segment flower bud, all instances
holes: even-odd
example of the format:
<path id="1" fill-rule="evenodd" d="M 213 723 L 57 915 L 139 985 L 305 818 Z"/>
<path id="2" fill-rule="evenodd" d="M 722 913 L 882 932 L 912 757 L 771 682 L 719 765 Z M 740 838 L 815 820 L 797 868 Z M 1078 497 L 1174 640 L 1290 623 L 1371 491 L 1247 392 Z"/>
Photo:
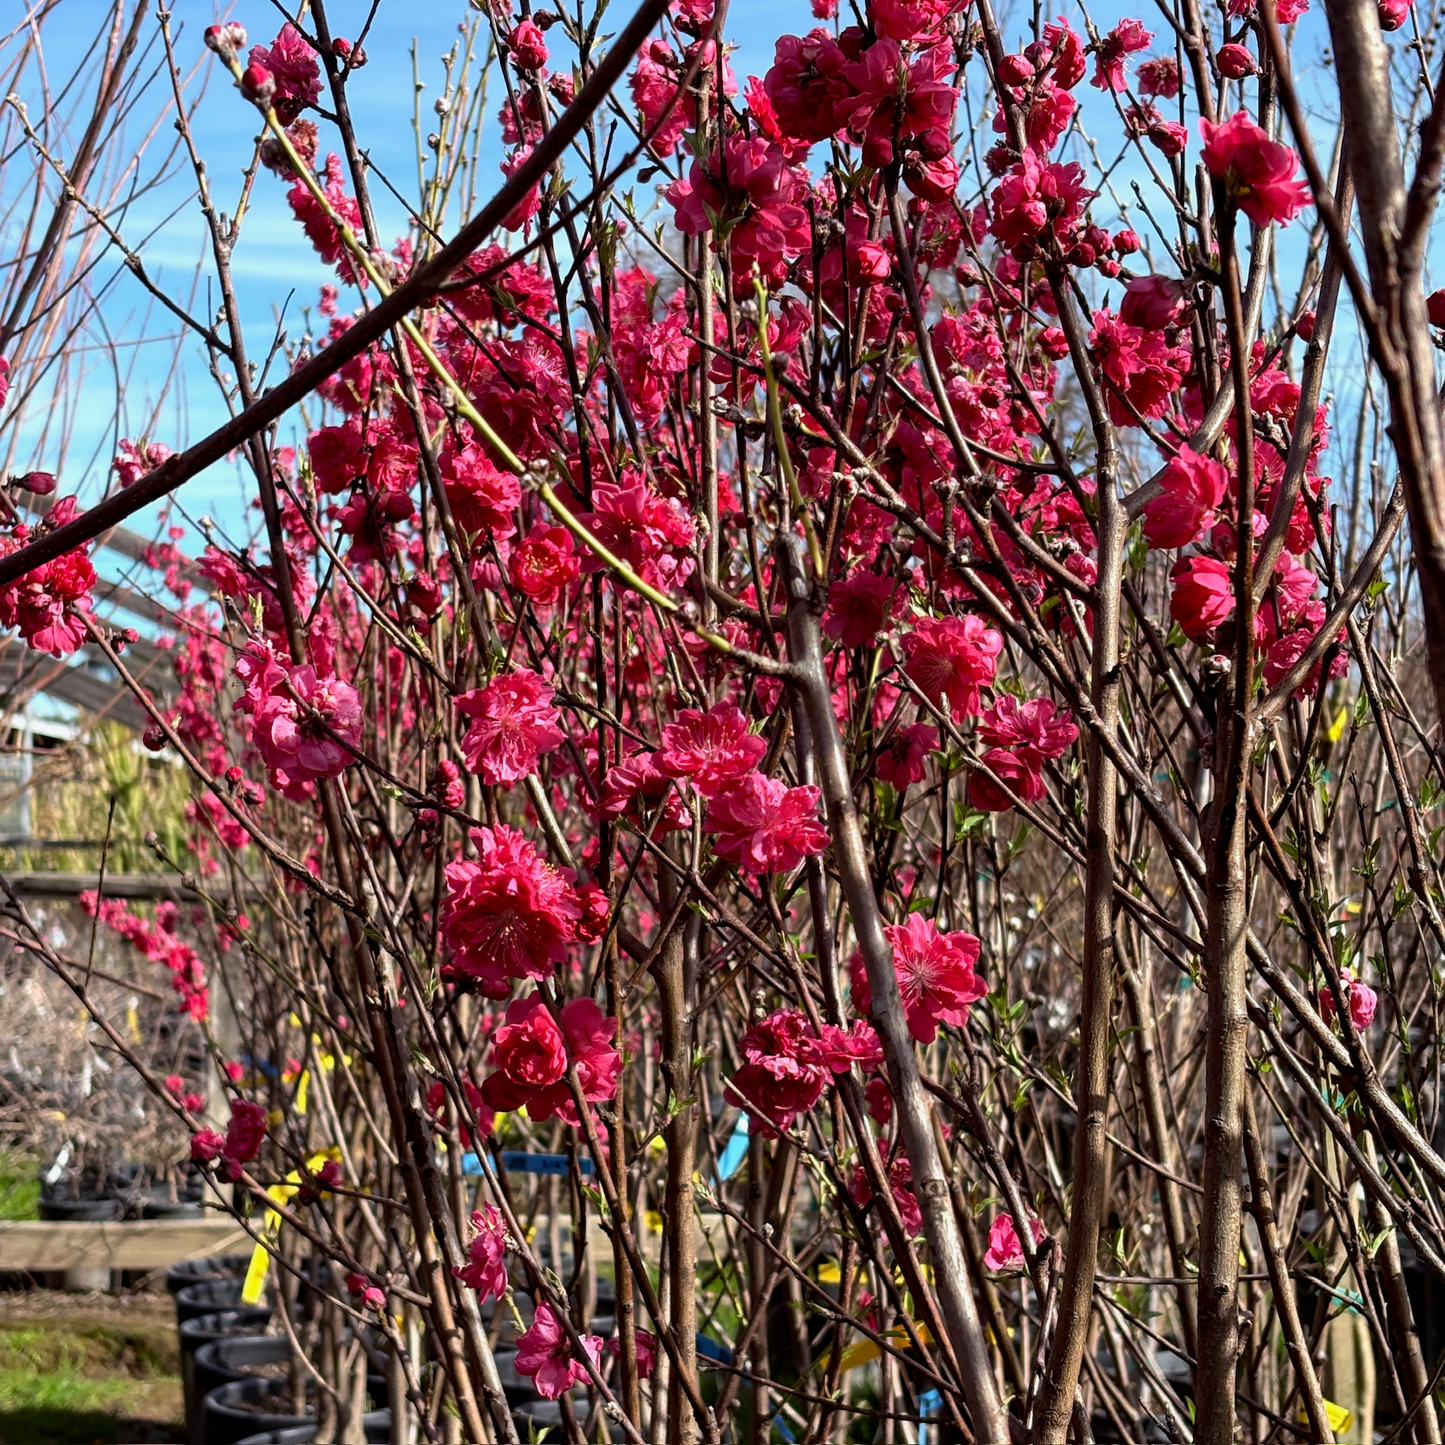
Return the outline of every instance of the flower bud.
<path id="1" fill-rule="evenodd" d="M 15 480 L 15 485 L 21 489 L 38 496 L 49 495 L 55 491 L 56 485 L 56 478 L 51 473 L 36 471 L 25 474 Z"/>
<path id="2" fill-rule="evenodd" d="M 246 46 L 247 36 L 244 26 L 234 22 L 208 26 L 204 33 L 204 42 L 209 49 L 224 56 L 232 55 Z"/>
<path id="3" fill-rule="evenodd" d="M 1236 42 L 1232 42 L 1221 47 L 1216 55 L 1216 66 L 1220 74 L 1228 79 L 1240 79 L 1256 73 L 1257 65 L 1253 56 L 1246 46 Z"/>
<path id="4" fill-rule="evenodd" d="M 998 68 L 998 78 L 1001 84 L 1015 86 L 1025 85 L 1035 75 L 1035 67 L 1027 57 L 1021 54 L 1013 54 L 1003 57 Z"/>
<path id="5" fill-rule="evenodd" d="M 159 723 L 152 722 L 145 730 L 142 737 L 143 746 L 148 750 L 154 752 L 161 752 L 167 745 L 168 740 L 164 730 Z"/>
<path id="6" fill-rule="evenodd" d="M 276 84 L 274 76 L 268 68 L 258 62 L 251 62 L 243 72 L 240 81 L 240 88 L 245 95 L 259 106 L 269 106 L 276 92 Z"/>

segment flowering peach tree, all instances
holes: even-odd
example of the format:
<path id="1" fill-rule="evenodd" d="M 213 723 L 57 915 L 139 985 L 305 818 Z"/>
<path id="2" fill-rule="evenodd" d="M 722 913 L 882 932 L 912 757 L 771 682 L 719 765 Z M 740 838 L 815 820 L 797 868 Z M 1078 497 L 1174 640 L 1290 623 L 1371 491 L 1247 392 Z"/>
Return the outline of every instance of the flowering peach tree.
<path id="1" fill-rule="evenodd" d="M 191 1154 L 258 1239 L 282 1307 L 299 1309 L 298 1279 L 329 1322 L 316 1373 L 335 1440 L 363 1438 L 340 1342 L 365 1335 L 388 1362 L 394 1441 L 527 1438 L 518 1393 L 558 1402 L 553 1428 L 568 1440 L 876 1440 L 1333 1440 L 1340 1410 L 1437 1441 L 1438 1350 L 1416 1314 L 1445 1278 L 1439 1067 L 1445 609 L 1445 453 L 1427 243 L 1445 155 L 1445 94 L 1428 17 L 1388 0 L 1236 0 L 1208 14 L 1184 0 L 1143 19 L 996 15 L 991 0 L 814 0 L 757 75 L 737 75 L 726 0 L 648 0 L 633 14 L 495 0 L 465 18 L 398 236 L 381 231 L 367 128 L 396 123 L 351 104 L 368 37 L 335 34 L 335 6 L 316 0 L 277 29 L 263 11 L 206 30 L 214 107 L 258 131 L 244 202 L 228 218 L 189 122 L 198 36 L 153 19 L 212 251 L 216 319 L 170 304 L 206 350 L 230 419 L 187 449 L 124 441 L 104 496 L 83 506 L 58 468 L 14 478 L 0 564 L 0 620 L 40 652 L 101 654 L 147 710 L 146 745 L 192 776 L 190 853 L 175 857 L 223 949 L 100 895 L 91 912 L 168 970 L 228 1103 L 208 1113 L 198 1080 L 147 1079 L 191 1131 Z M 100 602 L 91 544 L 230 454 L 245 468 L 256 536 L 176 526 L 149 559 L 175 599 L 165 639 L 178 693 L 148 689 Z M 330 273 L 299 336 L 260 366 L 232 280 L 254 210 L 290 217 Z M 58 952 L 12 892 L 7 925 L 89 1004 L 84 961 Z M 1368 1391 L 1338 1363 L 1346 1339 L 1377 1361 Z"/>

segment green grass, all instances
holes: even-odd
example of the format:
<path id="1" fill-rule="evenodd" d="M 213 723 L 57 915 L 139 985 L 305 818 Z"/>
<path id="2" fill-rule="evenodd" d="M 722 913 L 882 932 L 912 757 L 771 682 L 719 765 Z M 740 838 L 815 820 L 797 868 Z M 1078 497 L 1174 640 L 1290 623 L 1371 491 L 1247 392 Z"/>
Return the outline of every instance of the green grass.
<path id="1" fill-rule="evenodd" d="M 37 1220 L 40 1194 L 40 1183 L 35 1159 L 19 1152 L 0 1150 L 0 1221 Z"/>
<path id="2" fill-rule="evenodd" d="M 87 1319 L 80 1311 L 72 1321 L 64 1317 L 0 1325 L 0 1445 L 113 1445 L 117 1442 L 179 1439 L 180 1394 L 174 1330 L 149 1320 L 132 1325 L 110 1319 Z"/>

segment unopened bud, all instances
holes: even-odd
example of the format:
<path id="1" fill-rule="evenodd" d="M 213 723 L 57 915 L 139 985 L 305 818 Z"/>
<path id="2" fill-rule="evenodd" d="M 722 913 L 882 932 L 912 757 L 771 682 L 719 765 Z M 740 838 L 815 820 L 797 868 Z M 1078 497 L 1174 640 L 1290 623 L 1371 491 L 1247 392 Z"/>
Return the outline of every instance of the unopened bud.
<path id="1" fill-rule="evenodd" d="M 55 491 L 56 485 L 56 479 L 51 473 L 36 471 L 25 474 L 15 480 L 15 485 L 21 489 L 39 496 L 49 495 Z"/>
<path id="2" fill-rule="evenodd" d="M 252 62 L 242 73 L 240 85 L 243 94 L 260 106 L 268 106 L 275 95 L 276 85 L 274 76 L 268 68 L 257 62 Z"/>
<path id="3" fill-rule="evenodd" d="M 143 744 L 146 749 L 153 752 L 161 752 L 166 746 L 168 741 L 164 730 L 158 723 L 153 722 L 145 730 L 142 737 Z"/>
<path id="4" fill-rule="evenodd" d="M 236 22 L 208 26 L 204 33 L 204 42 L 208 48 L 224 56 L 233 54 L 246 46 L 248 36 L 243 26 Z"/>

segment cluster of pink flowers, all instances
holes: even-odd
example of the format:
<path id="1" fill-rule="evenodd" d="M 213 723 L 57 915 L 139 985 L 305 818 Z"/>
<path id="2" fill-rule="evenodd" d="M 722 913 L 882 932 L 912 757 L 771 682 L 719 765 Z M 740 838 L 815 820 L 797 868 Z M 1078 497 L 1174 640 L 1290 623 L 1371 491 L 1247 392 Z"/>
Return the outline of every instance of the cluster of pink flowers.
<path id="1" fill-rule="evenodd" d="M 1361 980 L 1349 969 L 1341 969 L 1341 992 L 1345 999 L 1353 1026 L 1358 1032 L 1368 1029 L 1374 1021 L 1378 1003 L 1376 992 Z M 1336 1017 L 1335 992 L 1326 984 L 1319 989 L 1318 1000 L 1321 1015 L 1327 1023 Z"/>
<path id="2" fill-rule="evenodd" d="M 887 1176 L 894 1203 L 906 1234 L 912 1236 L 921 1233 L 923 1223 L 921 1210 L 912 1187 L 912 1166 L 907 1157 L 900 1154 L 888 1165 Z M 849 1194 L 860 1209 L 867 1209 L 875 1197 L 865 1167 L 860 1164 L 854 1170 L 849 1182 Z"/>
<path id="3" fill-rule="evenodd" d="M 591 1379 L 587 1366 L 574 1356 L 572 1344 L 559 1316 L 547 1301 L 538 1301 L 533 1324 L 518 1340 L 515 1364 L 518 1373 L 532 1378 L 539 1395 L 545 1399 L 557 1399 L 577 1384 Z M 583 1350 L 594 1369 L 598 1367 L 604 1343 L 599 1336 L 584 1333 L 580 1337 Z"/>
<path id="4" fill-rule="evenodd" d="M 997 661 L 1003 645 L 1002 635 L 975 613 L 963 616 L 923 617 L 903 640 L 907 673 L 933 705 L 948 709 L 955 721 L 979 715 L 982 689 L 993 682 Z"/>
<path id="5" fill-rule="evenodd" d="M 28 646 L 59 658 L 71 654 L 83 644 L 87 634 L 85 619 L 91 614 L 93 591 L 98 577 L 84 550 L 75 550 L 42 565 L 0 590 L 0 626 L 16 629 Z M 30 541 L 72 520 L 79 513 L 74 497 L 56 501 L 35 533 L 25 523 L 17 523 L 0 537 L 0 558 L 14 553 Z"/>
<path id="6" fill-rule="evenodd" d="M 615 1045 L 616 1019 L 604 1016 L 592 998 L 571 998 L 555 1017 L 539 993 L 509 1003 L 505 1022 L 495 1033 L 493 1043 L 495 1071 L 482 1082 L 482 1101 L 499 1112 L 525 1108 L 530 1118 L 540 1122 L 555 1116 L 577 1128 L 581 1124 L 566 1074 L 573 1068 L 582 1097 L 589 1103 L 605 1102 L 615 1095 L 623 1061 Z"/>
<path id="7" fill-rule="evenodd" d="M 507 1262 L 507 1232 L 504 1220 L 494 1205 L 487 1204 L 471 1214 L 471 1224 L 474 1232 L 468 1246 L 468 1262 L 457 1272 L 460 1279 L 478 1293 L 482 1301 L 503 1296 L 508 1288 Z"/>
<path id="8" fill-rule="evenodd" d="M 1025 1255 L 1013 1216 L 1007 1213 L 1001 1213 L 995 1217 L 990 1227 L 987 1248 L 983 1261 L 985 1268 L 995 1272 L 1020 1270 L 1025 1262 Z M 1046 1229 L 1037 1218 L 1030 1217 L 1029 1226 L 1035 1248 L 1047 1237 Z"/>
<path id="9" fill-rule="evenodd" d="M 798 1115 L 813 1109 L 834 1077 L 848 1072 L 855 1063 L 869 1069 L 882 1062 L 882 1049 L 871 1026 L 860 1019 L 848 1031 L 825 1023 L 815 1033 L 805 1014 L 797 1008 L 782 1008 L 750 1026 L 739 1043 L 743 1063 L 730 1080 L 727 1088 L 733 1100 L 747 1110 L 758 1130 L 768 1137 L 788 1130 Z"/>
<path id="10" fill-rule="evenodd" d="M 517 830 L 499 822 L 495 827 L 473 829 L 469 834 L 478 856 L 457 858 L 445 867 L 447 893 L 440 920 L 443 937 L 451 950 L 450 970 L 470 979 L 490 998 L 506 998 L 513 980 L 548 978 L 576 936 L 583 909 L 571 876 L 545 862 L 532 843 Z"/>
<path id="11" fill-rule="evenodd" d="M 1021 703 L 1012 694 L 1000 693 L 992 707 L 984 712 L 977 727 L 980 741 L 988 747 L 981 760 L 994 776 L 976 770 L 969 779 L 969 801 L 984 811 L 1004 811 L 1013 806 L 1013 795 L 1031 804 L 1043 799 L 1046 790 L 1041 771 L 1046 760 L 1060 759 L 1079 734 L 1067 711 L 1061 713 L 1050 699 L 1043 698 Z"/>
<path id="12" fill-rule="evenodd" d="M 243 1166 L 256 1158 L 267 1132 L 267 1111 L 261 1104 L 237 1097 L 231 1101 L 231 1115 L 225 1135 L 211 1128 L 204 1128 L 193 1133 L 191 1141 L 191 1158 L 196 1163 L 208 1163 L 219 1160 L 217 1171 L 223 1179 L 233 1182 L 239 1179 Z"/>
<path id="13" fill-rule="evenodd" d="M 334 676 L 320 675 L 312 664 L 283 665 L 268 647 L 253 645 L 237 659 L 235 671 L 246 687 L 235 707 L 251 719 L 251 739 L 268 770 L 274 787 L 290 796 L 306 796 L 306 788 L 318 780 L 337 777 L 353 763 L 361 738 L 361 704 L 356 688 Z"/>
<path id="14" fill-rule="evenodd" d="M 163 901 L 155 906 L 153 919 L 148 920 L 131 911 L 122 899 L 101 897 L 94 889 L 80 893 L 79 902 L 85 912 L 116 932 L 146 958 L 164 966 L 170 974 L 172 986 L 179 998 L 181 1011 L 202 1024 L 209 1018 L 210 1001 L 204 964 L 194 949 L 174 932 L 180 910 L 174 903 Z"/>

